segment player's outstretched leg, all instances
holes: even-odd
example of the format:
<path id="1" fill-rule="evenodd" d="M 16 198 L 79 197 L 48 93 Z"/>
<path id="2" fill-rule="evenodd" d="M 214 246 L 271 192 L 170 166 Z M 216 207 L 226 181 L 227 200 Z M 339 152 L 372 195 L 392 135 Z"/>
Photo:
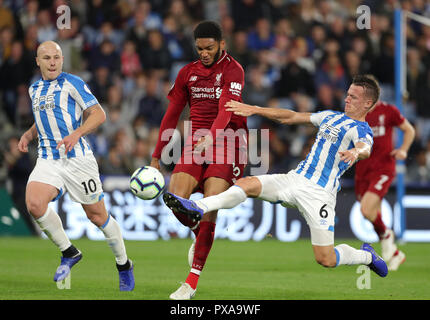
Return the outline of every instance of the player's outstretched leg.
<path id="1" fill-rule="evenodd" d="M 377 254 L 371 245 L 367 243 L 363 243 L 360 249 L 371 253 L 372 257 L 372 260 L 370 264 L 368 264 L 369 268 L 377 274 L 382 277 L 384 277 L 388 274 L 388 270 L 386 262 Z"/>
<path id="2" fill-rule="evenodd" d="M 187 216 L 194 222 L 200 221 L 204 212 L 200 207 L 198 207 L 194 201 L 180 197 L 169 192 L 164 192 L 163 199 L 165 203 L 172 211 L 179 212 Z"/>

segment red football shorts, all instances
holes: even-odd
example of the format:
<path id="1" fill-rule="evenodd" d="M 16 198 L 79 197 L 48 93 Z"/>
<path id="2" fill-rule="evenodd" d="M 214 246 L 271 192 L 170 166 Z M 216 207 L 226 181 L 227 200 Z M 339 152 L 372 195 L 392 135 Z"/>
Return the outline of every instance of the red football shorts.
<path id="1" fill-rule="evenodd" d="M 378 195 L 381 199 L 385 196 L 388 191 L 392 181 L 395 176 L 394 172 L 390 171 L 391 172 L 385 171 L 372 171 L 365 174 L 359 177 L 355 176 L 355 191 L 357 199 L 360 201 L 363 195 L 367 192 L 372 192 Z"/>
<path id="2" fill-rule="evenodd" d="M 237 163 L 233 161 L 221 161 L 221 163 L 196 163 L 193 158 L 192 161 L 184 161 L 184 155 L 187 152 L 183 152 L 181 156 L 180 161 L 176 164 L 174 169 L 172 173 L 176 173 L 181 172 L 187 173 L 194 177 L 198 182 L 198 186 L 196 191 L 203 193 L 203 185 L 206 179 L 211 177 L 215 177 L 223 179 L 232 185 L 239 179 L 243 176 L 244 170 L 247 163 L 240 163 L 244 161 L 238 161 Z M 235 156 L 235 160 L 239 158 L 239 151 L 237 148 Z"/>

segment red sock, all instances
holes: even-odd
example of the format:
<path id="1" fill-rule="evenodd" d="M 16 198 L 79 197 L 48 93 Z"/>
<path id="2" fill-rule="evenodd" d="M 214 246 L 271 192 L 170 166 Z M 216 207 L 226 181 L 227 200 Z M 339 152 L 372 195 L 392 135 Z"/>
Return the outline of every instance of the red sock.
<path id="1" fill-rule="evenodd" d="M 189 284 L 194 290 L 196 289 L 199 278 L 199 275 L 196 274 L 192 272 L 190 272 L 185 282 Z"/>
<path id="2" fill-rule="evenodd" d="M 196 226 L 196 223 L 191 221 L 188 217 L 183 214 L 172 211 L 176 218 L 185 226 L 192 228 Z M 197 238 L 200 228 L 200 227 L 198 224 L 197 227 L 195 229 L 191 229 Z"/>
<path id="3" fill-rule="evenodd" d="M 193 289 L 196 289 L 200 274 L 204 266 L 212 246 L 214 238 L 214 233 L 216 224 L 208 221 L 202 221 L 200 223 L 198 235 L 196 239 L 194 259 L 192 265 L 192 269 L 187 278 L 186 281 Z"/>
<path id="4" fill-rule="evenodd" d="M 375 231 L 379 237 L 380 238 L 382 238 L 384 235 L 386 231 L 386 227 L 383 221 L 382 222 L 382 217 L 381 212 L 378 212 L 377 215 L 376 219 L 372 222 Z"/>

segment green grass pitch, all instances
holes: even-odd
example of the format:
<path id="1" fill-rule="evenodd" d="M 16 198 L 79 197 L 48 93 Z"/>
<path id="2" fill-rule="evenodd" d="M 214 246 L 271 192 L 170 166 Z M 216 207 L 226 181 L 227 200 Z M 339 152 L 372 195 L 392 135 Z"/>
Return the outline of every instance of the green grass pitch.
<path id="1" fill-rule="evenodd" d="M 325 300 L 364 299 L 368 300 L 415 299 L 430 299 L 430 282 L 429 269 L 430 265 L 429 244 L 421 243 L 409 243 L 399 246 L 406 254 L 406 261 L 397 272 L 390 272 L 386 278 L 380 278 L 370 271 L 370 289 L 358 289 L 357 282 L 362 273 L 357 273 L 357 266 L 343 266 L 332 269 L 323 268 L 314 261 L 310 241 L 305 239 L 295 242 L 286 243 L 271 239 L 258 242 L 235 242 L 216 239 L 204 270 L 201 276 L 195 300 Z M 126 246 L 129 257 L 134 261 L 136 285 L 134 292 L 118 292 L 118 277 L 111 252 L 105 241 L 76 240 L 72 242 L 83 252 L 83 258 L 72 270 L 70 289 L 60 290 L 52 279 L 60 259 L 59 253 L 54 245 L 48 240 L 29 237 L 25 238 L 0 237 L 0 300 L 18 299 L 57 300 L 100 300 L 104 299 L 127 300 L 166 300 L 172 292 L 176 290 L 189 272 L 187 253 L 192 240 L 126 241 Z M 355 240 L 336 240 L 336 244 L 347 243 L 357 248 L 362 244 Z M 377 243 L 374 248 L 379 252 L 380 247 Z"/>

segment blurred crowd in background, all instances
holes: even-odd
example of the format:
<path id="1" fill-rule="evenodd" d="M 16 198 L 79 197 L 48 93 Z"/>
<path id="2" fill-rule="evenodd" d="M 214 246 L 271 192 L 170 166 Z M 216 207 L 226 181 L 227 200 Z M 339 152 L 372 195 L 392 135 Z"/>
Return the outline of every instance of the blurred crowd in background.
<path id="1" fill-rule="evenodd" d="M 46 40 L 56 40 L 64 52 L 64 71 L 78 75 L 85 80 L 107 113 L 107 120 L 97 131 L 87 136 L 99 163 L 101 175 L 129 175 L 138 167 L 149 164 L 158 137 L 159 125 L 168 105 L 167 94 L 180 68 L 186 64 L 197 59 L 192 32 L 196 24 L 203 20 L 216 20 L 221 24 L 229 53 L 240 62 L 245 71 L 245 86 L 242 99 L 247 103 L 310 112 L 328 109 L 343 110 L 345 93 L 353 76 L 359 73 L 373 73 L 381 83 L 383 100 L 394 104 L 394 55 L 393 12 L 396 6 L 430 18 L 430 1 L 420 0 L 387 1 L 329 0 L 116 0 L 74 0 L 68 1 L 0 0 L 0 187 L 6 185 L 13 195 L 23 195 L 28 177 L 36 160 L 37 140 L 33 143 L 28 154 L 21 154 L 17 148 L 20 135 L 33 124 L 33 116 L 27 87 L 40 76 L 35 60 L 37 45 Z M 403 113 L 416 128 L 417 134 L 408 156 L 406 181 L 411 185 L 430 186 L 430 27 L 409 20 L 407 28 L 407 81 L 408 97 Z M 270 173 L 287 171 L 296 166 L 308 152 L 315 136 L 315 129 L 310 126 L 284 126 L 252 116 L 248 121 L 249 128 L 270 128 Z M 357 7 L 363 4 L 371 9 L 371 29 L 357 30 Z M 57 20 L 60 15 L 55 9 L 66 4 L 71 10 L 70 29 L 57 29 Z M 183 122 L 189 115 L 185 109 L 177 128 L 183 136 Z M 353 178 L 353 169 L 345 175 L 346 180 Z M 166 175 L 172 166 L 163 168 Z"/>

